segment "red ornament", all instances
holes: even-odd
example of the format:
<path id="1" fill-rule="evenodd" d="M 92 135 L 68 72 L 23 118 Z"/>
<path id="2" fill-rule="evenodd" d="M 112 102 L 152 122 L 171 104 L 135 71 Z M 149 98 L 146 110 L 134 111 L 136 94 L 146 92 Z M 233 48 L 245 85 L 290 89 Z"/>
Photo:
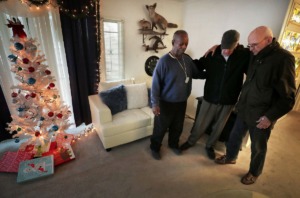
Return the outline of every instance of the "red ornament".
<path id="1" fill-rule="evenodd" d="M 50 117 L 51 117 L 55 114 L 53 112 L 49 112 L 48 115 Z"/>
<path id="2" fill-rule="evenodd" d="M 54 83 L 50 83 L 49 86 L 51 88 L 55 87 L 55 84 Z"/>
<path id="3" fill-rule="evenodd" d="M 29 99 L 30 95 L 28 94 L 24 97 L 27 99 Z"/>
<path id="4" fill-rule="evenodd" d="M 64 116 L 60 113 L 58 114 L 57 115 L 58 118 L 62 118 Z"/>
<path id="5" fill-rule="evenodd" d="M 40 132 L 38 131 L 36 131 L 35 134 L 36 137 L 40 136 Z"/>
<path id="6" fill-rule="evenodd" d="M 14 98 L 18 96 L 19 95 L 15 92 L 14 92 L 10 95 Z"/>
<path id="7" fill-rule="evenodd" d="M 31 93 L 31 97 L 34 98 L 36 97 L 36 94 L 35 93 Z"/>
<path id="8" fill-rule="evenodd" d="M 35 71 L 34 67 L 29 67 L 28 70 L 30 72 L 34 72 Z"/>
<path id="9" fill-rule="evenodd" d="M 49 70 L 45 70 L 45 73 L 48 75 L 52 74 L 51 73 L 51 71 Z"/>
<path id="10" fill-rule="evenodd" d="M 23 58 L 22 60 L 24 64 L 28 64 L 29 63 L 29 59 L 27 58 Z"/>

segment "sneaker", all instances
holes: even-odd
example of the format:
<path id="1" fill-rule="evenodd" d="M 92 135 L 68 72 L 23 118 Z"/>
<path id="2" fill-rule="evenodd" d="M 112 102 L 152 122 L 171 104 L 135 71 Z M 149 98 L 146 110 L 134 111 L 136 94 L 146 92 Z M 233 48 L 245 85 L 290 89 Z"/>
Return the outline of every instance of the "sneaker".
<path id="1" fill-rule="evenodd" d="M 191 144 L 190 145 L 188 141 L 186 142 L 180 146 L 180 150 L 181 150 L 183 151 L 188 149 L 193 146 Z"/>
<path id="2" fill-rule="evenodd" d="M 161 159 L 161 155 L 160 155 L 159 151 L 155 151 L 151 149 L 151 153 L 152 157 L 156 160 L 160 160 Z"/>
<path id="3" fill-rule="evenodd" d="M 254 176 L 250 173 L 248 173 L 242 177 L 241 182 L 242 183 L 246 185 L 250 185 L 255 183 L 258 177 Z"/>
<path id="4" fill-rule="evenodd" d="M 182 153 L 181 149 L 174 147 L 170 147 L 171 150 L 177 155 L 181 155 L 181 151 Z"/>
<path id="5" fill-rule="evenodd" d="M 220 157 L 215 159 L 215 163 L 220 164 L 224 164 L 222 165 L 227 164 L 236 164 L 236 161 L 235 160 L 231 160 L 227 159 L 226 155 L 224 155 Z"/>
<path id="6" fill-rule="evenodd" d="M 209 158 L 210 159 L 214 160 L 216 156 L 215 157 L 215 152 L 213 148 L 211 147 L 206 147 L 205 149 Z"/>

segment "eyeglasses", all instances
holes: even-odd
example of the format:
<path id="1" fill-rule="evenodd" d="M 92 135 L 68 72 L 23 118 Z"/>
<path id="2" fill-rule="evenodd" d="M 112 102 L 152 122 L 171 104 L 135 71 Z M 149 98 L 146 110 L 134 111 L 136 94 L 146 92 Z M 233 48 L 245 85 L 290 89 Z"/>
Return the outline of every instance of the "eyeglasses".
<path id="1" fill-rule="evenodd" d="M 249 44 L 246 46 L 249 48 L 254 48 L 260 44 L 260 43 L 266 39 L 265 37 L 264 40 L 263 38 L 260 42 Z"/>

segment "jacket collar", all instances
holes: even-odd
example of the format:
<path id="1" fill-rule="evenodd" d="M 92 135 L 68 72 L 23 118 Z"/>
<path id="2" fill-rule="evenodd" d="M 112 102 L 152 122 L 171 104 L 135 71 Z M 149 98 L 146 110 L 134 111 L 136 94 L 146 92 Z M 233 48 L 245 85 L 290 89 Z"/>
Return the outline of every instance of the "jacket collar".
<path id="1" fill-rule="evenodd" d="M 263 59 L 265 57 L 274 50 L 279 48 L 280 46 L 280 45 L 275 39 L 274 37 L 272 41 L 272 42 L 258 53 L 256 56 L 253 56 L 254 59 Z"/>

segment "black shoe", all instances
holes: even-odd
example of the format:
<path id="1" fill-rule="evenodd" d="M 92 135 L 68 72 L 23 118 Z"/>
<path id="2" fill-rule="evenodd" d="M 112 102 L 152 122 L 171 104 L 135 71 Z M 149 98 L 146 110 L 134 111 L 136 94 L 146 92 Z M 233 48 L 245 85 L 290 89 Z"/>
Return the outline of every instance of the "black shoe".
<path id="1" fill-rule="evenodd" d="M 215 162 L 218 164 L 223 164 L 221 165 L 230 164 L 236 164 L 236 162 L 237 161 L 228 159 L 226 155 L 222 155 L 224 156 L 221 156 L 215 159 Z"/>
<path id="2" fill-rule="evenodd" d="M 216 156 L 215 155 L 214 149 L 211 147 L 207 147 L 205 148 L 207 153 L 207 154 L 210 159 L 214 160 Z"/>
<path id="3" fill-rule="evenodd" d="M 181 155 L 181 151 L 182 152 L 179 148 L 175 147 L 170 147 L 171 150 L 177 155 Z"/>
<path id="4" fill-rule="evenodd" d="M 160 155 L 159 151 L 155 151 L 151 149 L 151 153 L 152 157 L 156 160 L 160 160 L 161 159 L 161 155 Z"/>
<path id="5" fill-rule="evenodd" d="M 193 146 L 191 144 L 190 145 L 188 141 L 186 142 L 180 146 L 180 150 L 181 150 L 183 151 L 188 149 Z"/>

